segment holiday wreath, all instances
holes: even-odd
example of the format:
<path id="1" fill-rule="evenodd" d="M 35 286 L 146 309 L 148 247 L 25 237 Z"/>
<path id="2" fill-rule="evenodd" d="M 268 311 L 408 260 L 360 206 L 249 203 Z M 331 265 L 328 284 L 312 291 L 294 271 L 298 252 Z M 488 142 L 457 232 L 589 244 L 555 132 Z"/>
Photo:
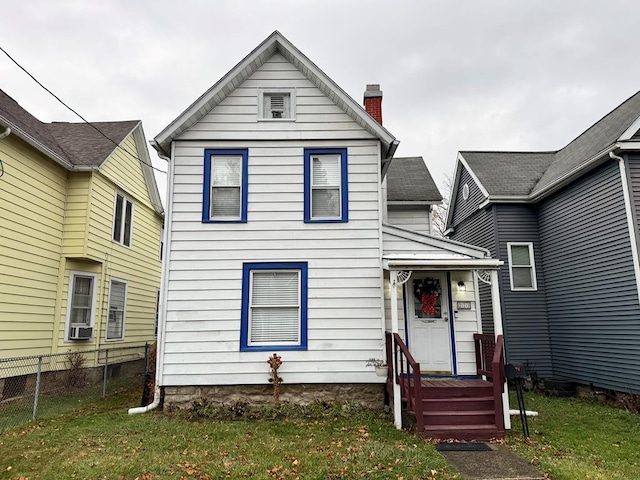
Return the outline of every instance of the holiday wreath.
<path id="1" fill-rule="evenodd" d="M 415 280 L 413 285 L 414 289 L 414 295 L 416 299 L 421 305 L 421 314 L 434 316 L 435 315 L 439 315 L 439 301 L 442 291 L 440 281 L 436 279 L 424 278 L 426 279 Z"/>

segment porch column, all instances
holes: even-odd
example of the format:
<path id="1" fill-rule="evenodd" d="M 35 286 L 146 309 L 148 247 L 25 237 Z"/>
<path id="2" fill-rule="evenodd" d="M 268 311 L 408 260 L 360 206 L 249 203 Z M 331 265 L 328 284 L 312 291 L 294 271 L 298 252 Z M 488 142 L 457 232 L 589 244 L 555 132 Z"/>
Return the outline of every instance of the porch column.
<path id="1" fill-rule="evenodd" d="M 392 342 L 394 341 L 393 334 L 397 334 L 399 332 L 398 325 L 398 315 L 397 282 L 398 272 L 395 270 L 390 270 L 390 295 L 391 317 L 391 322 Z M 394 423 L 397 429 L 402 429 L 401 402 L 401 395 L 400 386 L 396 380 L 398 373 L 396 370 L 395 353 L 395 349 L 392 349 L 393 386 L 393 397 Z"/>
<path id="2" fill-rule="evenodd" d="M 498 270 L 490 270 L 491 286 L 492 308 L 493 314 L 494 328 L 495 336 L 504 335 L 503 328 L 503 323 L 500 300 L 498 273 Z M 507 384 L 506 381 L 503 386 L 503 392 L 502 396 L 504 423 L 505 429 L 511 429 L 511 424 L 509 412 L 509 404 Z"/>

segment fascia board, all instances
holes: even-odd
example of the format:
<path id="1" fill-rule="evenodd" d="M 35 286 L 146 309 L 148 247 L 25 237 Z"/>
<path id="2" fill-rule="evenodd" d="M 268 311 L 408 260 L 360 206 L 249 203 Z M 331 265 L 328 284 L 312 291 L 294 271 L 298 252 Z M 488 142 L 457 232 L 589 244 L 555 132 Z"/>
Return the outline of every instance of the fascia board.
<path id="1" fill-rule="evenodd" d="M 418 267 L 441 270 L 483 269 L 487 269 L 496 270 L 502 266 L 505 262 L 499 260 L 490 258 L 482 259 L 430 259 L 408 258 L 403 258 L 395 256 L 385 256 L 383 259 L 383 269 L 388 270 L 409 269 Z"/>
<path id="2" fill-rule="evenodd" d="M 454 209 L 453 206 L 457 199 L 457 194 L 461 172 L 461 160 L 462 156 L 460 152 L 458 152 L 454 174 L 454 179 L 449 196 L 449 201 L 447 207 L 446 219 L 445 228 L 448 228 L 453 220 L 453 213 Z"/>
<path id="3" fill-rule="evenodd" d="M 152 162 L 149 153 L 145 140 L 142 124 L 140 121 L 133 131 L 133 135 L 142 169 L 150 200 L 156 212 L 161 215 L 164 213 L 160 196 L 152 166 Z"/>
<path id="4" fill-rule="evenodd" d="M 640 117 L 638 117 L 622 134 L 617 141 L 621 141 L 630 140 L 637 131 L 640 130 Z"/>
<path id="5" fill-rule="evenodd" d="M 68 170 L 74 170 L 75 166 L 73 164 L 57 154 L 12 122 L 1 116 L 0 119 L 7 127 L 11 128 L 11 132 L 26 142 L 34 148 L 60 165 Z"/>

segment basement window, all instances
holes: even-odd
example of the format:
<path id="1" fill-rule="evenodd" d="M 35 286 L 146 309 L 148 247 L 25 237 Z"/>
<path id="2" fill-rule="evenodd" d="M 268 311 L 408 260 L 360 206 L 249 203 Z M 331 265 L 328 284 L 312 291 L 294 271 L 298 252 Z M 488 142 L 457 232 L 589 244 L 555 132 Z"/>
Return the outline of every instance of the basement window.
<path id="1" fill-rule="evenodd" d="M 258 89 L 258 121 L 295 121 L 295 89 L 291 88 L 272 88 L 270 89 Z"/>

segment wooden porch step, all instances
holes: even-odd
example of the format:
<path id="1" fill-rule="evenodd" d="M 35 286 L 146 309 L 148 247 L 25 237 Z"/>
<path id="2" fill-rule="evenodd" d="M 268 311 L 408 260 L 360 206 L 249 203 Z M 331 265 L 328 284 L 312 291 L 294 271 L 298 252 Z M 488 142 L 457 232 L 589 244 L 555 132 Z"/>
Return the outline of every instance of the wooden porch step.
<path id="1" fill-rule="evenodd" d="M 449 398 L 422 398 L 423 411 L 434 412 L 458 411 L 479 410 L 494 410 L 494 399 L 492 395 L 488 395 L 486 396 L 480 396 Z"/>
<path id="2" fill-rule="evenodd" d="M 482 397 L 493 396 L 493 385 L 489 383 L 485 385 L 474 385 L 462 387 L 428 387 L 422 389 L 422 399 L 446 399 L 450 400 L 456 398 Z"/>
<path id="3" fill-rule="evenodd" d="M 489 410 L 457 411 L 435 412 L 423 412 L 424 424 L 429 427 L 439 425 L 437 426 L 447 425 L 445 426 L 462 425 L 495 425 L 495 412 L 491 409 Z"/>
<path id="4" fill-rule="evenodd" d="M 422 438 L 436 438 L 444 440 L 449 439 L 469 441 L 475 440 L 478 441 L 488 441 L 492 439 L 500 439 L 504 437 L 504 432 L 498 431 L 495 425 L 437 425 L 426 427 L 423 432 L 417 432 Z"/>

